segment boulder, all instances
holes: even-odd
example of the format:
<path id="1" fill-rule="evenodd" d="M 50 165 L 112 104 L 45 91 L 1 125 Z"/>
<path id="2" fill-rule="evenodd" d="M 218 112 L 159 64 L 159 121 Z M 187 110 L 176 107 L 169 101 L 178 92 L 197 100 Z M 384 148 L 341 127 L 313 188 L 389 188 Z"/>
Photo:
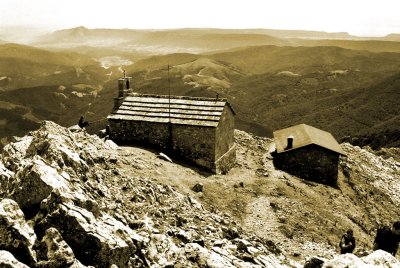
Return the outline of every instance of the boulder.
<path id="1" fill-rule="evenodd" d="M 4 196 L 9 188 L 10 180 L 14 175 L 14 172 L 11 171 L 7 169 L 4 165 L 2 161 L 0 161 L 0 198 Z"/>
<path id="2" fill-rule="evenodd" d="M 5 268 L 28 268 L 30 267 L 18 261 L 10 252 L 2 250 L 0 250 L 0 267 Z"/>
<path id="3" fill-rule="evenodd" d="M 313 257 L 306 261 L 305 266 L 304 264 L 303 268 L 322 268 L 322 267 L 324 263 L 324 261 L 318 258 Z"/>
<path id="4" fill-rule="evenodd" d="M 50 193 L 56 188 L 61 188 L 68 189 L 67 182 L 65 178 L 58 174 L 57 170 L 47 165 L 40 157 L 36 157 L 31 164 L 26 166 L 20 171 L 15 174 L 15 179 L 10 187 L 8 196 L 15 200 L 23 210 L 38 206 L 42 200 L 49 196 Z"/>
<path id="5" fill-rule="evenodd" d="M 179 253 L 180 249 L 175 244 L 170 237 L 163 234 L 152 234 L 149 242 L 146 248 L 145 253 L 145 257 L 147 261 L 156 267 L 165 267 L 172 263 L 176 263 L 176 258 Z"/>
<path id="6" fill-rule="evenodd" d="M 192 263 L 196 267 L 211 267 L 209 268 L 216 267 L 214 268 L 221 267 L 236 267 L 232 264 L 232 260 L 225 256 L 219 254 L 213 251 L 210 251 L 196 243 L 189 243 L 185 245 L 184 252 L 186 259 Z"/>
<path id="7" fill-rule="evenodd" d="M 353 268 L 360 267 L 368 267 L 385 268 L 400 267 L 400 261 L 393 256 L 387 252 L 380 250 L 378 250 L 364 257 L 360 258 L 352 254 L 345 254 L 336 256 L 334 259 L 326 261 L 323 266 L 324 268 L 333 267 L 337 268 L 346 267 Z"/>
<path id="8" fill-rule="evenodd" d="M 83 208 L 77 206 L 71 201 L 61 199 L 53 192 L 49 198 L 43 201 L 41 207 L 41 212 L 37 217 L 36 231 L 40 234 L 44 233 L 48 228 L 54 227 L 59 230 L 63 238 L 73 250 L 77 259 L 81 261 L 84 265 L 94 265 L 97 267 L 108 267 L 113 264 L 125 268 L 131 255 L 136 252 L 137 247 L 136 244 L 140 243 L 140 237 L 129 228 L 120 222 L 106 214 L 100 215 L 96 218 L 93 213 Z"/>
<path id="9" fill-rule="evenodd" d="M 38 257 L 39 261 L 36 265 L 37 268 L 44 267 L 61 267 L 76 268 L 85 267 L 76 259 L 74 254 L 72 250 L 64 240 L 58 230 L 54 228 L 47 229 L 43 238 L 41 242 L 40 241 L 36 247 L 38 253 Z"/>
<path id="10" fill-rule="evenodd" d="M 73 131 L 62 127 L 50 121 L 44 121 L 41 127 L 38 131 L 32 132 L 32 141 L 27 150 L 26 155 L 30 157 L 36 155 L 40 156 L 53 166 L 56 165 L 61 169 L 66 170 L 72 175 L 73 173 L 79 177 L 87 172 L 90 166 L 92 166 L 96 163 L 101 163 L 107 161 L 116 163 L 118 156 L 117 151 L 118 147 L 115 143 L 109 140 L 105 141 L 96 135 L 90 135 L 84 130 Z"/>
<path id="11" fill-rule="evenodd" d="M 203 184 L 201 183 L 196 183 L 192 188 L 193 191 L 198 193 L 199 192 L 203 192 Z"/>
<path id="12" fill-rule="evenodd" d="M 68 169 L 69 173 L 77 175 L 85 173 L 88 169 L 88 165 L 80 156 L 81 146 L 74 138 L 73 134 L 69 130 L 49 121 L 44 121 L 40 129 L 32 134 L 33 136 L 32 141 L 27 150 L 26 155 L 27 157 L 40 156 L 53 166 L 62 169 Z"/>
<path id="13" fill-rule="evenodd" d="M 29 136 L 25 136 L 12 143 L 10 143 L 5 146 L 2 151 L 2 159 L 5 166 L 8 169 L 15 172 L 19 167 L 24 160 L 25 156 L 26 156 L 27 150 L 30 145 L 32 141 L 33 137 Z"/>
<path id="14" fill-rule="evenodd" d="M 2 199 L 0 202 L 0 248 L 10 252 L 20 261 L 29 265 L 33 264 L 36 260 L 36 254 L 33 248 L 36 240 L 36 236 L 32 227 L 29 226 L 26 222 L 23 213 L 16 202 L 10 199 Z"/>
<path id="15" fill-rule="evenodd" d="M 360 258 L 368 265 L 373 265 L 379 267 L 388 267 L 386 268 L 393 267 L 400 267 L 400 261 L 395 258 L 394 256 L 387 252 L 382 250 L 377 250 L 367 256 Z"/>

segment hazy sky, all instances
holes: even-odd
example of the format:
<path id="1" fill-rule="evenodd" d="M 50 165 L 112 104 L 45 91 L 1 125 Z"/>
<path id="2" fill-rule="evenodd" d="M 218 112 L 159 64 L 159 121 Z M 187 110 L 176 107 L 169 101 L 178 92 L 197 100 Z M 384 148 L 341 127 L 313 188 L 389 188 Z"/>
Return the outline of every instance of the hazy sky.
<path id="1" fill-rule="evenodd" d="M 106 0 L 0 0 L 0 27 L 6 25 L 20 25 L 49 26 L 53 28 L 69 28 L 83 25 L 89 28 L 119 28 L 154 29 L 200 27 L 225 28 L 256 28 L 320 30 L 331 32 L 345 31 L 355 35 L 380 36 L 395 32 L 400 33 L 400 0 L 305 0 L 195 0 Z"/>

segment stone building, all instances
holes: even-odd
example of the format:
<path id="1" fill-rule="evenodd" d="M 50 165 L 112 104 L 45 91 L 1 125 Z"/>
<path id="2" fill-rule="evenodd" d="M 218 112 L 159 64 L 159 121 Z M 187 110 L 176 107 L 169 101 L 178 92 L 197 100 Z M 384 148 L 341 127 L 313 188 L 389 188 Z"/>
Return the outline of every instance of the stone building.
<path id="1" fill-rule="evenodd" d="M 338 169 L 338 165 L 339 157 L 346 154 L 332 135 L 327 132 L 305 124 L 298 125 L 276 131 L 273 134 L 277 151 L 273 152 L 274 158 L 274 165 L 278 168 L 301 178 L 331 185 L 337 185 Z"/>
<path id="2" fill-rule="evenodd" d="M 158 95 L 131 93 L 129 87 L 129 77 L 119 78 L 119 93 L 115 101 L 113 112 L 108 116 L 109 132 L 110 138 L 118 142 L 133 143 L 155 147 L 162 150 L 166 150 L 173 158 L 180 158 L 188 160 L 208 169 L 217 174 L 226 173 L 234 164 L 236 160 L 234 137 L 234 112 L 227 100 L 219 98 L 204 98 L 180 96 Z"/>

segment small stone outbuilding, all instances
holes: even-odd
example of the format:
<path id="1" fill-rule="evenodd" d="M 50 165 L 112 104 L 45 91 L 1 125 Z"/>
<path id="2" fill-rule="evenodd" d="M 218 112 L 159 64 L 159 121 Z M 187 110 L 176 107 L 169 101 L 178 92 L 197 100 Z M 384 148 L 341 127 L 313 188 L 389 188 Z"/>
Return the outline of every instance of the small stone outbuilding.
<path id="1" fill-rule="evenodd" d="M 274 157 L 274 163 L 275 167 L 301 178 L 331 185 L 336 185 L 338 176 L 338 167 L 339 157 L 346 154 L 335 139 L 330 133 L 305 124 L 301 124 L 273 132 L 276 147 L 276 151 L 273 153 Z"/>
<path id="2" fill-rule="evenodd" d="M 225 173 L 235 164 L 236 158 L 234 138 L 234 112 L 227 100 L 220 98 L 205 98 L 181 96 L 158 95 L 130 93 L 129 86 L 129 77 L 119 79 L 119 94 L 115 101 L 114 111 L 108 116 L 109 132 L 110 138 L 118 142 L 148 145 L 168 152 L 171 157 L 185 159 L 218 174 Z"/>

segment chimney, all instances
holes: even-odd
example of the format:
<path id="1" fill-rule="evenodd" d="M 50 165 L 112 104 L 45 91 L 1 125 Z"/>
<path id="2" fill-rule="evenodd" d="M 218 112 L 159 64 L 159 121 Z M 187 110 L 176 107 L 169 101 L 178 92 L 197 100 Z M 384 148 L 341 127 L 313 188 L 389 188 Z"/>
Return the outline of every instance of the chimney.
<path id="1" fill-rule="evenodd" d="M 293 148 L 293 143 L 294 137 L 291 135 L 287 137 L 287 147 L 284 149 L 287 150 Z"/>
<path id="2" fill-rule="evenodd" d="M 118 79 L 118 97 L 126 97 L 127 94 L 130 89 L 130 83 L 131 77 L 125 77 Z"/>
<path id="3" fill-rule="evenodd" d="M 118 110 L 125 98 L 128 94 L 131 89 L 130 88 L 130 83 L 131 77 L 126 77 L 125 72 L 124 70 L 124 77 L 118 79 L 118 95 L 115 99 L 114 97 L 114 106 L 113 110 L 115 111 Z"/>

